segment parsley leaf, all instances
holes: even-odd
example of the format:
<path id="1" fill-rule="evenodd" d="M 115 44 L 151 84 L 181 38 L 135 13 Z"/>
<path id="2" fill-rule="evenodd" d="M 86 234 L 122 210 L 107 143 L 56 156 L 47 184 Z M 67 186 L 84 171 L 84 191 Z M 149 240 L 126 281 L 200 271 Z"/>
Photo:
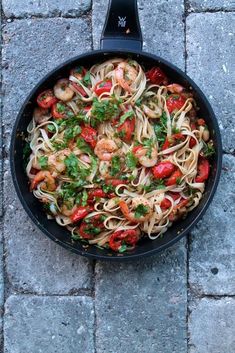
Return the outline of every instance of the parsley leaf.
<path id="1" fill-rule="evenodd" d="M 83 78 L 83 82 L 85 86 L 87 86 L 91 84 L 90 76 L 90 72 L 88 70 Z"/>
<path id="2" fill-rule="evenodd" d="M 87 144 L 89 143 L 84 142 L 86 141 L 81 138 L 77 138 L 77 147 L 82 151 L 89 154 L 92 153 L 91 147 Z"/>
<path id="3" fill-rule="evenodd" d="M 120 121 L 118 125 L 116 126 L 118 126 L 122 125 L 125 121 L 126 119 L 131 118 L 134 116 L 134 112 L 130 110 L 130 111 L 127 112 L 120 117 Z"/>
<path id="4" fill-rule="evenodd" d="M 66 157 L 64 161 L 65 165 L 66 165 L 67 171 L 68 176 L 74 179 L 78 177 L 79 168 L 78 167 L 78 160 L 75 154 L 73 153 L 70 154 L 70 155 Z"/>
<path id="5" fill-rule="evenodd" d="M 105 100 L 99 101 L 95 98 L 93 101 L 91 113 L 93 118 L 92 121 L 92 125 L 95 127 L 97 123 L 101 123 L 104 121 L 110 120 L 110 119 L 114 118 L 119 115 L 120 110 L 118 104 L 118 102 L 114 100 Z"/>
<path id="6" fill-rule="evenodd" d="M 110 174 L 113 176 L 117 175 L 120 171 L 121 167 L 120 158 L 119 156 L 114 156 L 113 158 L 112 156 L 111 165 L 111 170 Z"/>
<path id="7" fill-rule="evenodd" d="M 64 140 L 67 141 L 68 141 L 74 138 L 81 133 L 81 129 L 79 125 L 77 125 L 73 127 L 67 127 L 69 128 L 65 129 L 64 134 Z"/>
<path id="8" fill-rule="evenodd" d="M 127 167 L 131 170 L 134 170 L 135 169 L 138 162 L 138 160 L 136 156 L 131 152 L 128 152 L 126 155 L 126 163 Z"/>
<path id="9" fill-rule="evenodd" d="M 135 212 L 135 218 L 139 218 L 146 215 L 147 214 L 149 209 L 147 208 L 149 207 L 142 205 L 144 204 L 140 204 L 136 207 Z"/>
<path id="10" fill-rule="evenodd" d="M 40 168 L 44 170 L 48 168 L 48 157 L 46 156 L 42 156 L 38 158 L 38 161 Z"/>
<path id="11" fill-rule="evenodd" d="M 211 155 L 215 154 L 215 149 L 213 145 L 213 143 L 211 140 L 209 143 L 205 143 L 204 141 L 203 146 L 202 153 L 203 151 L 203 156 L 207 158 L 213 156 Z"/>

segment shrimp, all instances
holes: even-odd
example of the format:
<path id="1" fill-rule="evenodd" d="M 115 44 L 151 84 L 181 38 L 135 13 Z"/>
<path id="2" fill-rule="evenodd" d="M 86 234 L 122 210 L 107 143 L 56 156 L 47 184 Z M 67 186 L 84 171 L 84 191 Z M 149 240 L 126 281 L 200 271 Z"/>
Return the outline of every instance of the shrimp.
<path id="1" fill-rule="evenodd" d="M 126 218 L 131 222 L 136 223 L 141 223 L 147 221 L 152 217 L 153 211 L 148 200 L 144 197 L 140 196 L 132 199 L 130 207 L 124 200 L 120 200 L 119 204 L 121 211 Z"/>
<path id="2" fill-rule="evenodd" d="M 137 72 L 135 68 L 127 63 L 128 62 L 120 62 L 115 70 L 115 77 L 120 86 L 125 90 L 131 93 L 132 90 L 130 86 L 136 78 L 137 76 Z"/>
<path id="3" fill-rule="evenodd" d="M 67 149 L 62 150 L 48 156 L 48 165 L 49 169 L 53 174 L 57 175 L 57 173 L 61 173 L 65 171 L 66 167 L 64 163 L 64 159 L 72 152 L 67 148 Z"/>
<path id="4" fill-rule="evenodd" d="M 147 147 L 145 147 L 140 146 L 134 153 L 140 164 L 145 167 L 152 167 L 156 164 L 158 159 L 158 155 L 156 147 L 152 147 L 151 149 Z"/>
<path id="5" fill-rule="evenodd" d="M 162 115 L 162 111 L 156 104 L 152 103 L 150 107 L 153 109 L 151 109 L 147 106 L 146 105 L 142 105 L 144 113 L 148 116 L 148 117 L 153 119 L 158 118 Z"/>
<path id="6" fill-rule="evenodd" d="M 65 215 L 65 216 L 69 217 L 73 214 L 77 207 L 75 204 L 71 209 L 69 208 L 68 208 L 64 203 L 60 209 L 61 214 Z"/>
<path id="7" fill-rule="evenodd" d="M 36 123 L 39 124 L 43 123 L 47 121 L 51 118 L 51 114 L 49 110 L 50 109 L 45 109 L 40 107 L 36 107 L 34 110 L 33 115 L 33 117 Z"/>
<path id="8" fill-rule="evenodd" d="M 172 93 L 182 93 L 182 92 L 184 89 L 184 87 L 178 84 L 174 83 L 167 86 L 168 91 L 170 91 Z"/>
<path id="9" fill-rule="evenodd" d="M 31 183 L 31 190 L 35 189 L 40 182 L 42 182 L 41 185 L 42 190 L 55 191 L 56 187 L 55 179 L 49 171 L 39 171 L 35 176 Z"/>
<path id="10" fill-rule="evenodd" d="M 110 171 L 111 163 L 108 161 L 102 161 L 104 160 L 100 161 L 99 167 L 99 171 L 102 177 L 105 178 L 111 178 Z"/>
<path id="11" fill-rule="evenodd" d="M 118 146 L 117 145 L 113 140 L 105 138 L 102 139 L 98 141 L 94 150 L 94 152 L 98 157 L 100 159 L 104 161 L 110 161 L 115 152 L 118 150 Z"/>
<path id="12" fill-rule="evenodd" d="M 59 100 L 66 101 L 64 102 L 71 100 L 74 95 L 74 91 L 69 87 L 69 80 L 65 79 L 61 79 L 55 84 L 54 89 L 54 93 L 57 99 L 58 98 Z"/>

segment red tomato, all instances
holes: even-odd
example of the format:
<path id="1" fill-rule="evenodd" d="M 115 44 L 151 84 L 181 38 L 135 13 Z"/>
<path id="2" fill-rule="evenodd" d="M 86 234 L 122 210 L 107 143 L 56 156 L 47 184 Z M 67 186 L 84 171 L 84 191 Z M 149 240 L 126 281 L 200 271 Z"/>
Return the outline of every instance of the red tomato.
<path id="1" fill-rule="evenodd" d="M 165 198 L 164 198 L 161 203 L 160 205 L 162 207 L 160 208 L 167 209 L 170 207 L 171 207 L 171 203 L 169 199 Z"/>
<path id="2" fill-rule="evenodd" d="M 168 82 L 167 76 L 165 74 L 159 67 L 153 67 L 152 69 L 147 72 L 146 71 L 146 75 L 147 79 L 149 79 L 151 83 L 159 85 L 164 84 L 166 85 Z"/>
<path id="3" fill-rule="evenodd" d="M 87 127 L 83 127 L 81 133 L 81 135 L 80 136 L 88 143 L 94 148 L 96 146 L 97 132 L 96 130 L 88 126 Z"/>
<path id="4" fill-rule="evenodd" d="M 168 177 L 173 173 L 175 169 L 175 165 L 172 163 L 168 161 L 164 161 L 159 163 L 152 168 L 153 176 L 158 179 L 160 179 Z"/>
<path id="5" fill-rule="evenodd" d="M 68 112 L 72 112 L 68 107 L 67 105 L 60 101 L 53 104 L 51 112 L 53 117 L 56 119 L 61 119 L 66 117 Z"/>
<path id="6" fill-rule="evenodd" d="M 115 187 L 121 184 L 127 184 L 128 182 L 124 180 L 118 179 L 107 179 L 106 182 L 107 185 L 111 185 L 110 184 L 114 187 Z"/>
<path id="7" fill-rule="evenodd" d="M 70 84 L 74 89 L 75 91 L 79 93 L 84 97 L 88 96 L 87 95 L 87 94 L 83 88 L 83 87 L 76 83 L 71 81 Z"/>
<path id="8" fill-rule="evenodd" d="M 89 219 L 89 223 L 85 222 L 87 221 L 82 221 L 82 222 L 79 228 L 79 233 L 83 239 L 91 239 L 95 237 L 95 235 L 99 234 L 99 229 L 101 233 L 104 227 L 103 219 L 102 221 L 101 215 L 96 215 L 90 218 Z M 94 229 L 96 229 L 96 232 L 94 232 Z"/>
<path id="9" fill-rule="evenodd" d="M 184 135 L 180 133 L 175 133 L 177 134 L 174 134 L 169 137 L 167 137 L 162 147 L 162 150 L 165 150 L 173 146 L 178 142 L 176 141 L 181 141 L 185 140 L 185 136 Z"/>
<path id="10" fill-rule="evenodd" d="M 168 186 L 174 185 L 177 184 L 178 180 L 180 180 L 180 179 L 182 175 L 181 171 L 179 169 L 174 172 L 173 173 L 166 182 L 165 185 Z"/>
<path id="11" fill-rule="evenodd" d="M 106 80 L 108 81 L 100 81 L 95 85 L 94 92 L 95 92 L 97 96 L 99 96 L 103 93 L 107 93 L 110 92 L 110 91 L 112 87 L 112 81 L 110 80 Z"/>
<path id="12" fill-rule="evenodd" d="M 132 135 L 135 130 L 135 119 L 133 118 L 131 119 L 126 119 L 123 124 L 120 125 L 117 129 L 117 131 L 122 133 L 121 137 L 123 141 L 128 142 L 130 142 L 132 138 Z"/>
<path id="13" fill-rule="evenodd" d="M 54 95 L 53 91 L 51 90 L 47 90 L 43 92 L 37 97 L 37 102 L 40 107 L 45 109 L 50 108 L 53 104 L 57 102 L 57 98 Z"/>
<path id="14" fill-rule="evenodd" d="M 82 219 L 86 216 L 88 215 L 91 210 L 89 207 L 79 206 L 78 206 L 74 212 L 70 217 L 70 218 L 73 223 L 77 222 Z"/>
<path id="15" fill-rule="evenodd" d="M 138 231 L 135 229 L 131 229 L 133 230 L 122 231 L 124 230 L 114 232 L 111 236 L 109 240 L 109 244 L 110 248 L 114 251 L 118 251 L 121 246 L 123 241 L 127 244 L 131 245 L 134 247 L 138 240 Z"/>
<path id="16" fill-rule="evenodd" d="M 205 120 L 200 118 L 200 119 L 197 120 L 197 125 L 201 126 L 205 126 L 206 125 Z"/>
<path id="17" fill-rule="evenodd" d="M 186 99 L 183 95 L 179 95 L 173 94 L 167 98 L 166 103 L 169 113 L 171 113 L 175 110 L 178 110 L 182 108 L 185 103 Z"/>
<path id="18" fill-rule="evenodd" d="M 188 203 L 189 200 L 187 199 L 183 199 L 175 206 L 174 207 L 172 211 L 169 216 L 169 220 L 171 221 L 175 221 L 177 218 L 177 211 L 181 208 L 185 207 Z"/>
<path id="19" fill-rule="evenodd" d="M 141 145 L 137 145 L 139 146 L 134 146 L 132 150 L 133 154 L 136 154 L 137 151 L 143 148 L 142 147 Z"/>
<path id="20" fill-rule="evenodd" d="M 192 148 L 196 145 L 196 141 L 192 136 L 189 141 L 189 147 Z"/>
<path id="21" fill-rule="evenodd" d="M 103 198 L 107 197 L 107 194 L 101 189 L 95 189 L 88 192 L 88 201 L 95 201 L 95 198 Z"/>
<path id="22" fill-rule="evenodd" d="M 209 175 L 210 167 L 208 160 L 204 157 L 200 157 L 199 159 L 198 166 L 198 173 L 195 179 L 195 182 L 201 183 L 208 179 Z"/>

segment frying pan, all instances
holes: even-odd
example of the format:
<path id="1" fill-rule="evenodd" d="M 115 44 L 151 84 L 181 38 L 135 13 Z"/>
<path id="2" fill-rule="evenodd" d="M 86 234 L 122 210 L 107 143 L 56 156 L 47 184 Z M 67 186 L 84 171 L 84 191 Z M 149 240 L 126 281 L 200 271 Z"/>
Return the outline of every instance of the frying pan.
<path id="1" fill-rule="evenodd" d="M 67 61 L 50 72 L 35 86 L 25 101 L 18 114 L 13 130 L 10 150 L 11 168 L 14 184 L 19 198 L 24 208 L 31 219 L 42 232 L 54 241 L 75 253 L 92 258 L 115 261 L 121 261 L 133 259 L 153 254 L 167 248 L 187 234 L 200 219 L 208 207 L 213 197 L 220 177 L 222 156 L 222 147 L 220 133 L 217 121 L 210 105 L 203 93 L 189 77 L 174 65 L 159 57 L 142 51 L 142 36 L 138 17 L 137 0 L 110 0 L 108 12 L 101 39 L 101 49 L 80 55 Z M 89 67 L 94 64 L 116 56 L 135 59 L 147 69 L 158 65 L 173 82 L 179 83 L 193 91 L 199 109 L 199 115 L 205 119 L 211 133 L 216 151 L 211 162 L 211 173 L 207 182 L 204 195 L 198 207 L 188 214 L 186 218 L 175 223 L 163 236 L 153 241 L 144 237 L 133 251 L 122 254 L 114 253 L 107 249 L 102 250 L 94 246 L 84 246 L 84 243 L 72 241 L 68 230 L 60 226 L 53 220 L 48 220 L 42 206 L 29 190 L 28 179 L 25 172 L 23 157 L 23 148 L 25 144 L 25 136 L 27 136 L 27 127 L 31 119 L 37 95 L 47 88 L 51 88 L 59 78 L 68 77 L 71 69 L 78 65 Z"/>

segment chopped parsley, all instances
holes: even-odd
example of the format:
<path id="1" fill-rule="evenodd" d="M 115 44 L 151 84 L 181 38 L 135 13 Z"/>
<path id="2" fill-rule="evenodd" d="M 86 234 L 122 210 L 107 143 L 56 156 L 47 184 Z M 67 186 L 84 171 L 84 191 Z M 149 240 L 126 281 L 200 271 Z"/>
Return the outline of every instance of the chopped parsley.
<path id="1" fill-rule="evenodd" d="M 99 123 L 109 120 L 118 116 L 120 111 L 119 106 L 119 102 L 115 100 L 106 100 L 98 101 L 98 99 L 94 99 L 93 101 L 91 113 L 93 118 L 92 121 L 92 126 L 96 126 L 98 122 Z"/>
<path id="2" fill-rule="evenodd" d="M 76 198 L 78 194 L 84 186 L 85 184 L 85 182 L 81 180 L 77 181 L 79 182 L 67 183 L 68 182 L 64 183 L 63 184 L 60 191 L 60 196 L 64 199 L 62 200 L 66 201 L 72 198 Z"/>
<path id="3" fill-rule="evenodd" d="M 149 209 L 148 207 L 143 205 L 144 204 L 140 204 L 136 207 L 135 212 L 135 218 L 139 218 L 146 215 L 148 213 Z"/>
<path id="4" fill-rule="evenodd" d="M 42 156 L 38 158 L 38 162 L 41 169 L 46 170 L 44 169 L 48 169 L 48 157 L 46 156 Z"/>
<path id="5" fill-rule="evenodd" d="M 112 156 L 111 165 L 111 169 L 110 173 L 113 177 L 114 176 L 120 173 L 121 165 L 120 157 L 118 156 L 114 156 L 113 158 Z"/>
<path id="6" fill-rule="evenodd" d="M 64 140 L 67 141 L 68 141 L 74 138 L 81 133 L 81 129 L 79 125 L 77 125 L 73 127 L 72 126 L 65 129 L 64 134 Z"/>
<path id="7" fill-rule="evenodd" d="M 64 162 L 66 166 L 67 174 L 67 175 L 73 179 L 80 178 L 84 180 L 89 174 L 90 173 L 90 169 L 83 168 L 80 164 L 79 166 L 78 160 L 75 154 L 73 153 L 72 153 L 67 157 L 65 158 Z"/>
<path id="8" fill-rule="evenodd" d="M 47 128 L 50 133 L 55 133 L 56 131 L 56 129 L 54 125 L 53 124 L 49 124 L 48 123 Z"/>
<path id="9" fill-rule="evenodd" d="M 127 167 L 131 170 L 134 170 L 136 168 L 138 161 L 137 157 L 131 152 L 128 152 L 126 155 L 126 163 Z"/>
<path id="10" fill-rule="evenodd" d="M 213 142 L 211 141 L 207 143 L 204 142 L 203 145 L 202 153 L 203 151 L 203 156 L 207 158 L 210 157 L 215 154 L 215 149 L 213 145 Z"/>
<path id="11" fill-rule="evenodd" d="M 166 138 L 167 130 L 167 116 L 165 112 L 163 112 L 159 120 L 159 123 L 155 124 L 154 127 L 155 134 L 158 142 L 160 146 L 161 147 L 164 142 Z"/>
<path id="12" fill-rule="evenodd" d="M 91 154 L 92 152 L 90 145 L 86 142 L 85 141 L 85 140 L 81 138 L 77 138 L 76 144 L 77 142 L 77 147 L 82 151 L 88 154 Z"/>
<path id="13" fill-rule="evenodd" d="M 119 126 L 123 124 L 126 120 L 126 119 L 131 118 L 133 118 L 134 114 L 134 112 L 130 110 L 130 111 L 127 112 L 120 117 L 120 121 L 118 125 L 116 126 Z"/>
<path id="14" fill-rule="evenodd" d="M 90 73 L 88 70 L 83 78 L 83 83 L 86 87 L 87 86 L 91 85 Z"/>

